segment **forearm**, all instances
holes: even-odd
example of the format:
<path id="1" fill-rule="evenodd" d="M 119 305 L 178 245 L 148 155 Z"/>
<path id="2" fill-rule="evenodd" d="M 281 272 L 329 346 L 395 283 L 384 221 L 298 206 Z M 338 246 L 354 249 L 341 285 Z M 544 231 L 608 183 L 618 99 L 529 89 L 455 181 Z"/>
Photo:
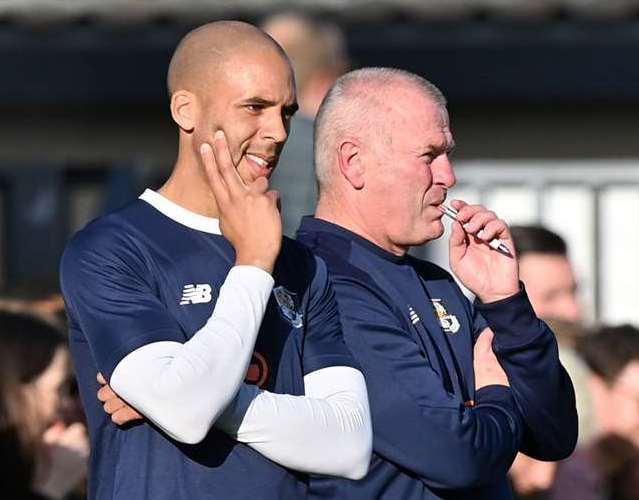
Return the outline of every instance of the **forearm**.
<path id="1" fill-rule="evenodd" d="M 386 459 L 412 474 L 430 487 L 449 489 L 465 489 L 488 483 L 504 475 L 512 463 L 520 443 L 522 428 L 521 418 L 509 388 L 501 386 L 490 386 L 478 391 L 474 407 L 453 406 L 425 407 L 418 406 L 406 396 L 389 387 L 388 396 L 374 404 L 375 451 Z M 390 396 L 390 392 L 395 392 L 396 396 Z"/>
<path id="2" fill-rule="evenodd" d="M 273 283 L 272 277 L 263 271 L 250 267 L 234 267 L 229 273 L 219 295 L 214 311 L 205 325 L 189 340 L 183 344 L 175 342 L 157 342 L 146 345 L 130 353 L 117 364 L 110 381 L 111 386 L 119 395 L 172 437 L 182 442 L 193 443 L 202 440 L 219 415 L 234 397 L 245 375 Z"/>
<path id="3" fill-rule="evenodd" d="M 523 290 L 518 294 L 498 304 L 477 305 L 478 309 L 487 321 L 494 332 L 493 349 L 508 378 L 526 425 L 521 450 L 538 459 L 556 460 L 564 458 L 573 451 L 577 437 L 577 417 L 574 392 L 571 380 L 559 360 L 556 340 L 553 333 L 544 322 L 536 317 Z"/>
<path id="4" fill-rule="evenodd" d="M 312 372 L 304 378 L 306 396 L 294 396 L 263 391 L 254 386 L 243 385 L 238 396 L 215 424 L 237 440 L 250 446 L 268 458 L 286 467 L 308 473 L 333 475 L 354 479 L 361 479 L 367 473 L 372 446 L 372 431 L 365 383 L 361 372 L 349 367 L 329 367 Z"/>

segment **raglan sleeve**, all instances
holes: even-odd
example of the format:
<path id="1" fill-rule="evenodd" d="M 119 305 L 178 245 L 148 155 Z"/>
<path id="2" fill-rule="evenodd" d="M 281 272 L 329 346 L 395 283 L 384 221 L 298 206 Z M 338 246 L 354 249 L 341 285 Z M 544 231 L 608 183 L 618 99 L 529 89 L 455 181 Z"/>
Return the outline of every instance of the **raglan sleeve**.
<path id="1" fill-rule="evenodd" d="M 184 342 L 185 338 L 177 322 L 169 315 L 157 296 L 140 253 L 125 236 L 84 230 L 69 243 L 62 257 L 60 269 L 61 287 L 70 319 L 70 327 L 81 330 L 89 345 L 98 368 L 108 380 L 118 363 L 128 354 L 145 345 L 162 341 Z"/>
<path id="2" fill-rule="evenodd" d="M 345 344 L 334 290 L 330 280 L 325 262 L 319 257 L 313 255 L 313 278 L 308 299 L 306 334 L 304 339 L 303 354 L 304 375 L 320 369 L 332 366 L 346 366 L 359 369 L 359 367 Z"/>

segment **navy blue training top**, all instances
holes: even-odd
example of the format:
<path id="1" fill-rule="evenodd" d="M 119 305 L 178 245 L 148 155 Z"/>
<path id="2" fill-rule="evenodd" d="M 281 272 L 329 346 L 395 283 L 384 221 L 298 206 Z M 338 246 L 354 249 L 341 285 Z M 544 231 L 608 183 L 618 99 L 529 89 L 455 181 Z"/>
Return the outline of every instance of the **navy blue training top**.
<path id="1" fill-rule="evenodd" d="M 408 255 L 400 257 L 341 227 L 322 220 L 305 217 L 296 236 L 326 261 L 338 301 L 345 341 L 366 377 L 373 424 L 374 451 L 369 474 L 361 481 L 314 477 L 311 481 L 311 498 L 414 500 L 442 498 L 498 500 L 512 498 L 506 474 L 518 449 L 549 459 L 567 455 L 572 451 L 576 437 L 576 413 L 571 382 L 559 361 L 553 333 L 533 313 L 524 291 L 499 303 L 471 305 L 448 272 L 434 265 Z M 474 341 L 487 325 L 495 332 L 493 347 L 509 378 L 511 387 L 489 386 L 475 391 L 472 353 Z"/>
<path id="2" fill-rule="evenodd" d="M 206 323 L 212 312 L 221 286 L 235 259 L 234 250 L 224 237 L 179 223 L 144 201 L 139 199 L 123 209 L 92 222 L 69 243 L 61 262 L 61 281 L 69 318 L 71 351 L 89 427 L 91 446 L 89 497 L 93 499 L 225 499 L 306 499 L 308 478 L 279 466 L 245 445 L 236 442 L 214 428 L 200 444 L 192 445 L 178 443 L 147 422 L 123 429 L 113 424 L 97 399 L 96 372 L 101 371 L 108 380 L 119 361 L 129 353 L 146 344 L 161 341 L 185 342 Z M 275 284 L 259 333 L 246 380 L 272 392 L 300 395 L 304 393 L 303 376 L 311 372 L 332 365 L 355 366 L 343 342 L 336 303 L 324 263 L 297 242 L 285 239 L 273 273 Z"/>

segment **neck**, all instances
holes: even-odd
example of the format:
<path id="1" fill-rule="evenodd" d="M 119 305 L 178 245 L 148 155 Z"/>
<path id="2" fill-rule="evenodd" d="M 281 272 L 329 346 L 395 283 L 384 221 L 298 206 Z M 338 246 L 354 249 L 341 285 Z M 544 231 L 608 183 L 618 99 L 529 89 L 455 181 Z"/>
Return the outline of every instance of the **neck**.
<path id="1" fill-rule="evenodd" d="M 344 200 L 348 200 L 348 196 L 342 196 L 338 193 L 329 194 L 321 193 L 318 202 L 315 214 L 315 217 L 332 223 L 342 227 L 366 239 L 387 251 L 395 255 L 402 256 L 407 252 L 408 248 L 401 247 L 393 243 L 379 231 L 376 231 L 374 224 L 369 223 L 365 215 L 358 208 L 356 203 L 345 202 Z"/>
<path id="2" fill-rule="evenodd" d="M 190 144 L 183 144 L 186 142 L 181 136 L 178 157 L 170 176 L 158 192 L 171 201 L 190 211 L 204 216 L 217 218 L 219 213 L 215 198 L 209 186 L 207 178 L 200 160 L 196 157 Z"/>

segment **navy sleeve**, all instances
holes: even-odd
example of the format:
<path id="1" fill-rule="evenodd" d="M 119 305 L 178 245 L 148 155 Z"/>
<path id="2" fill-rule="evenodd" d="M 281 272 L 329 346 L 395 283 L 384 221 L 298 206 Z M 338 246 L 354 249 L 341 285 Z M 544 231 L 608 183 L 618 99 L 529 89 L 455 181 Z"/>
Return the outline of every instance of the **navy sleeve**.
<path id="1" fill-rule="evenodd" d="M 154 293 L 152 284 L 145 278 L 145 267 L 140 253 L 126 237 L 108 232 L 92 231 L 88 229 L 79 234 L 67 247 L 62 258 L 60 272 L 61 286 L 69 316 L 70 328 L 81 331 L 89 344 L 92 355 L 98 368 L 108 380 L 116 366 L 123 357 L 142 346 L 156 341 L 171 341 L 184 342 L 185 338 L 175 320 L 167 313 L 165 308 Z"/>
<path id="2" fill-rule="evenodd" d="M 447 392 L 439 376 L 432 368 L 398 318 L 400 314 L 387 304 L 380 289 L 351 277 L 333 275 L 332 280 L 337 296 L 346 343 L 364 372 L 368 388 L 374 433 L 374 449 L 377 454 L 419 478 L 430 487 L 450 489 L 465 488 L 495 481 L 503 477 L 509 468 L 520 444 L 522 422 L 511 391 L 505 386 L 490 386 L 477 391 L 474 407 L 465 407 L 460 398 Z"/>
<path id="3" fill-rule="evenodd" d="M 493 348 L 499 361 L 508 377 L 510 385 L 525 422 L 521 451 L 534 458 L 544 460 L 560 460 L 570 455 L 576 446 L 578 424 L 573 385 L 568 374 L 559 361 L 556 339 L 549 327 L 536 317 L 523 287 L 518 294 L 498 302 L 486 304 L 476 302 L 476 308 L 486 320 L 494 333 Z"/>
<path id="4" fill-rule="evenodd" d="M 331 366 L 349 366 L 359 369 L 347 347 L 344 341 L 334 290 L 329 280 L 326 265 L 320 257 L 314 257 L 314 276 L 309 293 L 306 332 L 303 350 L 303 362 L 305 375 L 313 371 Z"/>

